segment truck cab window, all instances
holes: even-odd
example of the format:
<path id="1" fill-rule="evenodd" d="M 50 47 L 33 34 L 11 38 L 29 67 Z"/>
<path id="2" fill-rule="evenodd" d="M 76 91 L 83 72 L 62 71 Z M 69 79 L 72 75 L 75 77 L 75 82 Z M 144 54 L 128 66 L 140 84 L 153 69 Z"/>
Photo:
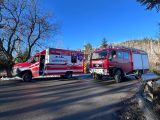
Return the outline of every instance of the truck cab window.
<path id="1" fill-rule="evenodd" d="M 76 54 L 72 54 L 71 57 L 71 62 L 73 63 L 77 63 L 77 55 Z"/>
<path id="2" fill-rule="evenodd" d="M 107 56 L 107 52 L 108 51 L 104 50 L 99 52 L 94 52 L 92 55 L 92 59 L 91 57 L 92 60 L 105 59 Z"/>
<path id="3" fill-rule="evenodd" d="M 115 50 L 111 50 L 109 54 L 109 59 L 111 62 L 113 58 L 116 58 L 116 51 Z"/>
<path id="4" fill-rule="evenodd" d="M 118 59 L 123 59 L 123 55 L 122 52 L 118 52 Z"/>
<path id="5" fill-rule="evenodd" d="M 111 51 L 112 58 L 115 58 L 116 56 L 116 51 L 114 50 Z"/>
<path id="6" fill-rule="evenodd" d="M 39 58 L 39 56 L 35 56 L 32 58 L 31 59 L 30 63 L 33 63 L 38 62 Z"/>
<path id="7" fill-rule="evenodd" d="M 129 58 L 129 53 L 127 52 L 122 53 L 124 54 L 124 59 L 128 60 Z"/>

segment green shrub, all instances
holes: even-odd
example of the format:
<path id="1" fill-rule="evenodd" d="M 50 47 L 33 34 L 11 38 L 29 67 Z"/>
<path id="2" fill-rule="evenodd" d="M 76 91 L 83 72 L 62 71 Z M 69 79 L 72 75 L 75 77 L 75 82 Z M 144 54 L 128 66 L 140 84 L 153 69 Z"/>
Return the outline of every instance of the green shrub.
<path id="1" fill-rule="evenodd" d="M 152 70 L 155 74 L 160 75 L 160 70 L 152 69 L 154 70 Z"/>

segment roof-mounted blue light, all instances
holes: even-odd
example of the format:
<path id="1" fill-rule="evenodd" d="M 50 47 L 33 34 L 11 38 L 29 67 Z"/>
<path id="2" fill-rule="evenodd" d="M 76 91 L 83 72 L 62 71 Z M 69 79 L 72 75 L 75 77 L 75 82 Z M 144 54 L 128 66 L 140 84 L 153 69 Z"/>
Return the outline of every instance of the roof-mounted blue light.
<path id="1" fill-rule="evenodd" d="M 109 48 L 112 49 L 112 45 L 110 45 Z"/>

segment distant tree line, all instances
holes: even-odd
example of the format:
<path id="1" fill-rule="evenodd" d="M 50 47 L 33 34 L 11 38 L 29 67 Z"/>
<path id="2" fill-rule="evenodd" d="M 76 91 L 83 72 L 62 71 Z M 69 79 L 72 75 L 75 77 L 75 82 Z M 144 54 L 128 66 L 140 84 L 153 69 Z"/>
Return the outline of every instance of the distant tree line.
<path id="1" fill-rule="evenodd" d="M 95 48 L 94 49 L 91 43 L 88 43 L 84 45 L 84 52 L 86 60 L 89 61 L 89 60 L 91 56 L 92 51 L 93 52 Z M 101 49 L 106 48 L 108 47 L 108 44 L 106 38 L 104 38 L 101 40 L 101 44 L 98 46 L 97 44 L 97 48 L 103 48 Z"/>

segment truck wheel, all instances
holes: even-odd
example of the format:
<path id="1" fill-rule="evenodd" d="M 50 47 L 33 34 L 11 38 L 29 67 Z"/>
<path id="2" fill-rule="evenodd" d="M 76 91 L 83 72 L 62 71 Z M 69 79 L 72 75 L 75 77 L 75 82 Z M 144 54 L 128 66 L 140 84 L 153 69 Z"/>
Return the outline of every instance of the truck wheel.
<path id="1" fill-rule="evenodd" d="M 65 76 L 66 76 L 67 79 L 71 79 L 72 77 L 72 72 L 67 72 Z"/>
<path id="2" fill-rule="evenodd" d="M 96 79 L 96 75 L 97 74 L 93 73 L 91 75 L 93 79 Z"/>
<path id="3" fill-rule="evenodd" d="M 94 80 L 95 78 L 95 74 L 92 73 L 91 76 Z"/>
<path id="4" fill-rule="evenodd" d="M 22 77 L 23 81 L 27 82 L 32 80 L 32 74 L 29 72 L 27 72 L 23 74 Z"/>
<path id="5" fill-rule="evenodd" d="M 116 83 L 120 83 L 121 82 L 123 77 L 122 74 L 121 70 L 117 70 L 115 73 L 114 78 L 116 82 Z"/>
<path id="6" fill-rule="evenodd" d="M 101 80 L 102 79 L 102 75 L 96 74 L 95 75 L 94 79 L 97 80 Z"/>
<path id="7" fill-rule="evenodd" d="M 59 76 L 63 79 L 67 77 L 65 75 L 61 75 Z"/>

